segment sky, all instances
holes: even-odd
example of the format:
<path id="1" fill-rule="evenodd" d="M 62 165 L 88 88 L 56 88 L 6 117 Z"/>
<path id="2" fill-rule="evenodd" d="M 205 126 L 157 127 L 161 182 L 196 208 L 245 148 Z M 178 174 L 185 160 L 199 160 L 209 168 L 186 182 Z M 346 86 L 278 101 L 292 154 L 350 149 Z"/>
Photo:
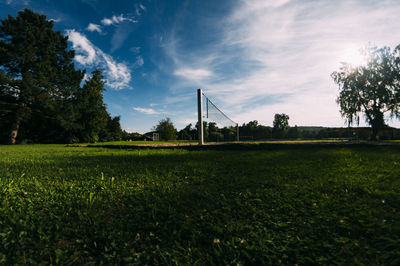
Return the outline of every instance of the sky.
<path id="1" fill-rule="evenodd" d="M 102 68 L 107 82 L 103 100 L 112 116 L 121 116 L 121 127 L 130 132 L 146 133 L 162 119 L 169 117 L 178 129 L 197 122 L 197 89 L 201 88 L 214 104 L 234 121 L 240 124 L 254 120 L 271 127 L 275 113 L 287 113 L 290 126 L 319 126 L 342 127 L 346 125 L 340 114 L 336 99 L 340 90 L 330 75 L 341 67 L 342 62 L 361 64 L 362 60 L 359 50 L 367 45 L 386 46 L 393 48 L 400 43 L 400 1 L 396 0 L 188 0 L 136 0 L 128 1 L 112 0 L 0 0 L 0 18 L 6 18 L 8 14 L 15 17 L 18 11 L 27 8 L 46 15 L 48 19 L 54 20 L 55 29 L 68 36 L 70 48 L 76 51 L 75 62 L 77 68 L 86 69 L 88 76 L 94 68 Z M 398 119 L 388 119 L 388 125 L 400 127 Z"/>

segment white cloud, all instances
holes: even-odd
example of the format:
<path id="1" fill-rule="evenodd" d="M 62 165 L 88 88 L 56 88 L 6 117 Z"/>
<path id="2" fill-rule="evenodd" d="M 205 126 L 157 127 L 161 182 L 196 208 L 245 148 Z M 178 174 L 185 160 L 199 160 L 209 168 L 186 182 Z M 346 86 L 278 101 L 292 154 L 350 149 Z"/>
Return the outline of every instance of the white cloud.
<path id="1" fill-rule="evenodd" d="M 136 107 L 132 107 L 134 110 L 144 114 L 151 115 L 159 114 L 160 113 L 151 108 L 146 108 Z"/>
<path id="2" fill-rule="evenodd" d="M 6 0 L 6 4 L 10 5 L 15 4 L 29 5 L 31 1 L 29 0 Z"/>
<path id="3" fill-rule="evenodd" d="M 143 4 L 139 3 L 140 4 L 135 4 L 135 12 L 137 16 L 141 16 L 142 12 L 142 11 L 146 11 L 146 8 Z"/>
<path id="4" fill-rule="evenodd" d="M 137 132 L 137 129 L 131 128 L 126 128 L 125 131 L 129 133 L 132 133 Z"/>
<path id="5" fill-rule="evenodd" d="M 379 46 L 387 45 L 393 47 L 398 44 L 400 37 L 398 14 L 400 13 L 400 3 L 394 0 L 380 1 L 327 1 L 266 1 L 262 0 L 248 1 L 243 0 L 234 8 L 232 13 L 225 19 L 220 19 L 216 25 L 224 25 L 219 28 L 219 38 L 210 45 L 204 45 L 199 48 L 186 47 L 184 42 L 180 42 L 178 31 L 172 32 L 168 43 L 164 46 L 166 54 L 172 59 L 174 68 L 168 70 L 172 75 L 183 77 L 173 84 L 171 92 L 177 94 L 183 91 L 193 91 L 194 86 L 200 85 L 211 98 L 218 102 L 221 109 L 240 123 L 255 120 L 271 125 L 274 113 L 287 112 L 291 118 L 290 124 L 309 125 L 343 126 L 345 122 L 341 119 L 335 99 L 339 91 L 330 76 L 332 72 L 339 69 L 341 61 L 355 61 L 358 57 L 353 55 L 360 48 L 371 42 Z"/>
<path id="6" fill-rule="evenodd" d="M 232 25 L 232 31 L 227 31 L 225 42 L 241 50 L 242 56 L 259 64 L 258 68 L 253 71 L 245 78 L 241 77 L 233 83 L 226 83 L 214 87 L 216 91 L 226 87 L 236 97 L 230 98 L 219 98 L 228 104 L 237 104 L 248 114 L 243 117 L 249 120 L 253 117 L 263 120 L 266 115 L 272 119 L 274 113 L 279 112 L 279 108 L 289 113 L 298 124 L 343 125 L 335 100 L 337 93 L 337 88 L 330 77 L 330 73 L 340 68 L 340 61 L 351 61 L 356 59 L 357 50 L 371 41 L 380 45 L 394 45 L 400 39 L 400 33 L 396 30 L 400 25 L 396 15 L 400 10 L 400 6 L 392 1 L 387 1 L 383 4 L 375 4 L 369 5 L 362 1 L 331 1 L 292 3 L 288 1 L 279 6 L 279 12 L 262 2 L 255 2 L 243 1 L 230 18 Z M 281 93 L 289 93 L 292 97 L 285 97 L 281 103 L 263 105 L 259 103 L 257 107 L 246 107 L 249 98 L 268 98 Z"/>
<path id="7" fill-rule="evenodd" d="M 123 22 L 126 21 L 134 23 L 137 23 L 137 20 L 135 20 L 132 18 L 124 17 L 124 15 L 122 14 L 118 16 L 113 15 L 111 18 L 103 18 L 101 21 L 102 24 L 106 26 L 112 25 L 114 24 L 118 24 Z"/>
<path id="8" fill-rule="evenodd" d="M 52 21 L 56 23 L 60 22 L 62 19 L 60 18 L 56 19 L 49 19 L 49 21 Z"/>
<path id="9" fill-rule="evenodd" d="M 137 56 L 136 59 L 135 65 L 139 67 L 143 66 L 144 62 L 143 58 L 141 56 Z"/>
<path id="10" fill-rule="evenodd" d="M 66 33 L 68 36 L 69 41 L 73 44 L 72 48 L 76 51 L 77 55 L 75 55 L 75 60 L 79 63 L 83 65 L 90 65 L 95 64 L 98 62 L 99 58 L 96 52 L 97 48 L 86 38 L 86 36 L 72 29 L 73 30 L 66 30 Z"/>
<path id="11" fill-rule="evenodd" d="M 113 21 L 112 20 L 107 18 L 103 18 L 101 21 L 102 24 L 107 26 L 113 24 Z"/>
<path id="12" fill-rule="evenodd" d="M 90 23 L 87 28 L 87 30 L 92 32 L 95 31 L 99 33 L 101 33 L 102 32 L 101 27 L 100 25 L 92 23 Z"/>
<path id="13" fill-rule="evenodd" d="M 105 62 L 107 67 L 106 69 L 106 73 L 108 80 L 108 86 L 117 90 L 123 89 L 125 88 L 129 88 L 129 83 L 131 79 L 131 74 L 126 64 L 122 63 L 117 63 L 111 56 L 101 52 L 100 54 L 103 58 Z"/>
<path id="14" fill-rule="evenodd" d="M 84 80 L 84 82 L 89 80 L 91 77 L 91 75 L 87 73 L 84 73 L 83 82 Z"/>
<path id="15" fill-rule="evenodd" d="M 67 30 L 66 33 L 72 43 L 72 47 L 76 52 L 75 60 L 79 63 L 84 66 L 95 67 L 101 67 L 105 69 L 105 74 L 107 82 L 107 86 L 117 90 L 128 88 L 130 88 L 129 84 L 131 80 L 131 74 L 129 69 L 127 65 L 123 63 L 119 63 L 115 61 L 112 57 L 104 52 L 89 41 L 86 36 L 74 30 Z"/>
<path id="16" fill-rule="evenodd" d="M 210 70 L 204 69 L 183 68 L 182 68 L 175 70 L 174 75 L 190 80 L 196 81 L 205 79 L 211 77 L 213 74 Z"/>

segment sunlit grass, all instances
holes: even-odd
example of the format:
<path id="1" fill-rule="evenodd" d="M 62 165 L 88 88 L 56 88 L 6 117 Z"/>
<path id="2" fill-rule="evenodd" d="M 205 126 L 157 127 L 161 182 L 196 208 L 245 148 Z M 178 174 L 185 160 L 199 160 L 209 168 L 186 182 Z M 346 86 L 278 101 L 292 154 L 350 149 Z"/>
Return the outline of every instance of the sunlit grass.
<path id="1" fill-rule="evenodd" d="M 174 141 L 117 141 L 109 142 L 87 143 L 76 144 L 78 145 L 85 146 L 89 145 L 93 146 L 93 145 L 97 146 L 122 145 L 172 145 L 177 144 L 175 145 L 183 144 L 181 145 L 190 144 L 196 144 L 199 142 L 196 140 L 176 140 Z M 243 141 L 235 142 L 237 141 L 219 142 L 205 142 L 206 146 L 208 144 L 243 143 L 251 144 L 252 143 L 288 143 L 286 144 L 294 143 L 292 144 L 301 143 L 340 143 L 349 141 L 347 140 L 267 140 L 265 141 Z M 75 144 L 71 146 L 76 146 Z"/>
<path id="2" fill-rule="evenodd" d="M 190 143 L 196 143 L 199 141 L 180 140 L 176 140 L 174 141 L 117 141 L 107 142 L 87 143 L 83 143 L 80 145 L 141 145 L 145 144 L 149 145 L 168 144 L 178 144 L 185 143 L 183 144 Z"/>
<path id="3" fill-rule="evenodd" d="M 307 146 L 293 149 L 288 146 L 272 150 L 207 150 L 191 151 L 179 149 L 128 150 L 78 147 L 66 147 L 62 145 L 25 145 L 21 146 L 0 146 L 0 264 L 157 264 L 202 265 L 251 264 L 255 265 L 278 264 L 394 264 L 400 264 L 400 214 L 400 151 L 395 147 L 365 147 L 355 148 Z"/>

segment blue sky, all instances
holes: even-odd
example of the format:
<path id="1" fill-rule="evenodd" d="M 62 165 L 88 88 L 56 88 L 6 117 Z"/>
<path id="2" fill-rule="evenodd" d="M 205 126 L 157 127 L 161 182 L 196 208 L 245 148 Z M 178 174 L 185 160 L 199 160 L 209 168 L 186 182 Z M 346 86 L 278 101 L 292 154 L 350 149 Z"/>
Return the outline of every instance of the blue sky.
<path id="1" fill-rule="evenodd" d="M 289 125 L 345 126 L 335 100 L 338 94 L 338 88 L 329 75 L 340 67 L 340 62 L 350 62 L 356 64 L 360 62 L 359 49 L 369 44 L 394 47 L 400 43 L 400 1 L 394 0 L 319 0 L 250 0 L 246 1 L 224 0 L 159 1 L 153 0 L 122 1 L 84 0 L 0 0 L 0 17 L 4 18 L 9 14 L 15 16 L 20 9 L 29 8 L 54 20 L 56 29 L 69 36 L 70 46 L 76 50 L 76 66 L 90 70 L 96 67 L 104 68 L 107 84 L 104 99 L 112 116 L 120 115 L 122 127 L 126 130 L 143 133 L 149 131 L 161 118 L 170 117 L 178 129 L 190 123 L 195 123 L 197 118 L 196 89 L 201 88 L 227 115 L 240 124 L 254 119 L 265 125 L 272 125 L 274 113 L 285 113 L 290 116 Z M 400 126 L 397 120 L 389 121 L 390 126 Z"/>

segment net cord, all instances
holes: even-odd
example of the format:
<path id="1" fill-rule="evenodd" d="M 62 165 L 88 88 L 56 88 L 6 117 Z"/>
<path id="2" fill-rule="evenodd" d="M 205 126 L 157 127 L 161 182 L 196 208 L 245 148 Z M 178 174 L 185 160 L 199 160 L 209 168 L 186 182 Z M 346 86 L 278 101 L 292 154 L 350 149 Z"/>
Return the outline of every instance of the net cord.
<path id="1" fill-rule="evenodd" d="M 211 105 L 215 108 L 227 119 L 237 126 L 239 124 L 237 123 L 232 120 L 219 109 L 214 103 L 210 100 L 209 99 L 204 93 L 202 93 L 205 98 L 206 96 L 207 102 L 207 119 L 208 117 L 208 103 L 209 101 Z"/>

